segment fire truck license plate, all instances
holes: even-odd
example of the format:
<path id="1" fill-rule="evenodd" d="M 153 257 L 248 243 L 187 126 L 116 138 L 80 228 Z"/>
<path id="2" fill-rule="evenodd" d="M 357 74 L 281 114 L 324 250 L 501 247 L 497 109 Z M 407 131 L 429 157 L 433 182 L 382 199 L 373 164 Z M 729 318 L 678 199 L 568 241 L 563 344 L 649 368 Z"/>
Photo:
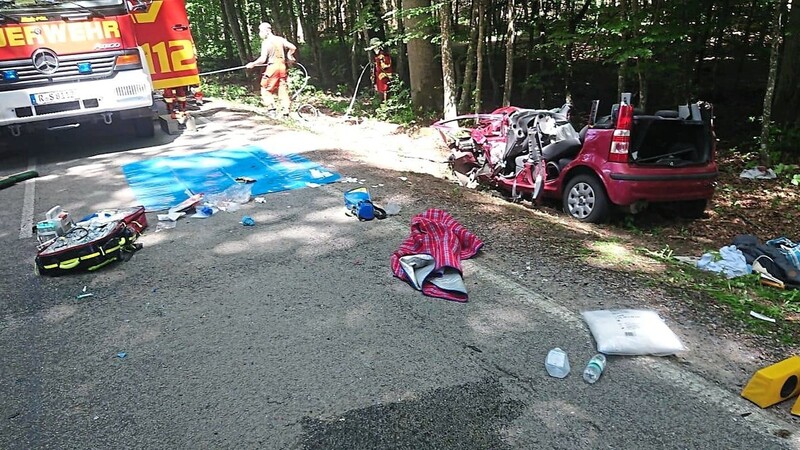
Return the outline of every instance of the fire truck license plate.
<path id="1" fill-rule="evenodd" d="M 75 90 L 65 90 L 63 91 L 56 91 L 33 94 L 30 94 L 31 101 L 35 105 L 42 105 L 66 102 L 79 99 Z"/>

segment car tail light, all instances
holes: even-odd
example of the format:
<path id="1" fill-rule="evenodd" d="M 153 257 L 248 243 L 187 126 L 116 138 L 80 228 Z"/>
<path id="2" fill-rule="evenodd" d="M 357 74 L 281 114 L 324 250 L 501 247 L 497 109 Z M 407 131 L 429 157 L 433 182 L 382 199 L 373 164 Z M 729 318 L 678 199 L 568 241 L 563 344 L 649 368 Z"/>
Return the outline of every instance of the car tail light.
<path id="1" fill-rule="evenodd" d="M 621 162 L 623 163 L 628 161 L 628 154 L 630 149 L 631 131 L 633 120 L 633 106 L 628 104 L 620 104 L 616 127 L 613 134 L 609 158 L 609 162 Z"/>
<path id="2" fill-rule="evenodd" d="M 115 61 L 114 70 L 118 71 L 121 70 L 127 70 L 138 69 L 142 68 L 142 64 L 140 56 L 138 51 L 131 51 L 121 55 L 117 56 Z"/>

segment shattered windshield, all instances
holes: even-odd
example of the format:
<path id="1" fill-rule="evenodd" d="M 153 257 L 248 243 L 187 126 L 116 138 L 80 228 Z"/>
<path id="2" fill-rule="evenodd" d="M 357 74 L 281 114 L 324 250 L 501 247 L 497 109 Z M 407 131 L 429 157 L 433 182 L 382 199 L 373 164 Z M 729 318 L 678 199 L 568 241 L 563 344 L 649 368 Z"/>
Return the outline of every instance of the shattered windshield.
<path id="1" fill-rule="evenodd" d="M 36 12 L 59 11 L 79 9 L 93 9 L 113 7 L 119 7 L 123 5 L 123 0 L 45 0 L 0 0 L 0 10 L 4 13 L 25 13 Z"/>

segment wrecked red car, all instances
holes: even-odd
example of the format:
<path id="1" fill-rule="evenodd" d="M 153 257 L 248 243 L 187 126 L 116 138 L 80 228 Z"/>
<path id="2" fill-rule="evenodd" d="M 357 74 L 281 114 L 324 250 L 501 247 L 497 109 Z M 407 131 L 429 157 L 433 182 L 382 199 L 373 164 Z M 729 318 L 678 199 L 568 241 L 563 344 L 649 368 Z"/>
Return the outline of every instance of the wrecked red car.
<path id="1" fill-rule="evenodd" d="M 474 187 L 481 184 L 496 188 L 511 196 L 512 200 L 530 200 L 538 202 L 543 198 L 561 199 L 565 213 L 580 221 L 596 223 L 606 221 L 615 208 L 635 213 L 652 203 L 670 204 L 678 215 L 689 218 L 701 217 L 714 192 L 718 169 L 716 163 L 712 105 L 702 102 L 679 106 L 677 110 L 660 110 L 651 115 L 644 115 L 630 104 L 630 94 L 623 94 L 620 103 L 612 106 L 610 115 L 597 119 L 598 100 L 593 102 L 588 124 L 577 132 L 570 121 L 570 106 L 549 110 L 526 109 L 514 107 L 501 108 L 490 114 L 465 115 L 433 124 L 452 151 L 450 161 L 453 171 L 463 185 Z"/>

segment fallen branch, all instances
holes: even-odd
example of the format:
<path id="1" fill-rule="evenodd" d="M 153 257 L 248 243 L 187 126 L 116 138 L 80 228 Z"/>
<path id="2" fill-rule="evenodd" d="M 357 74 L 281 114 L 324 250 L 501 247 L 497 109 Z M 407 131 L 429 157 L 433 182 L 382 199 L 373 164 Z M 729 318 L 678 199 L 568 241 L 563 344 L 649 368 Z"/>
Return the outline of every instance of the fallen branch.
<path id="1" fill-rule="evenodd" d="M 672 235 L 673 236 L 667 236 L 668 239 L 671 239 L 686 240 L 702 244 L 712 244 L 713 242 L 711 239 L 691 236 L 688 237 Z"/>

